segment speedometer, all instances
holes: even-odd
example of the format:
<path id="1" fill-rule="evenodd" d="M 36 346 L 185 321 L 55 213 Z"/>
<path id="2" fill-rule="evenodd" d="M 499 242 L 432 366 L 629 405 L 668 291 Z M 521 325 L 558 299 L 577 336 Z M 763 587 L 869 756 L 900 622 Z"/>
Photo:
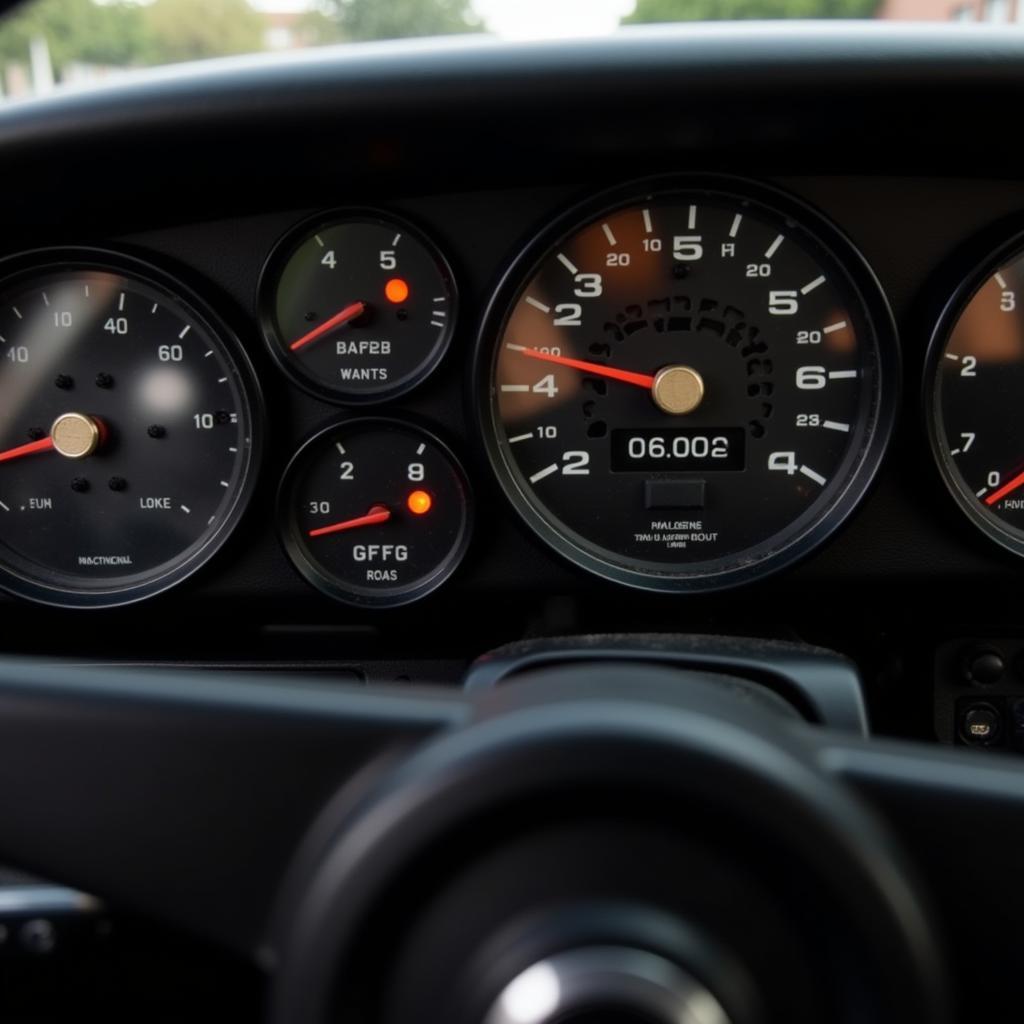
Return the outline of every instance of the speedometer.
<path id="1" fill-rule="evenodd" d="M 478 389 L 488 453 L 509 498 L 542 539 L 581 566 L 617 581 L 669 592 L 733 585 L 789 563 L 829 536 L 854 508 L 877 468 L 891 428 L 899 368 L 894 325 L 880 288 L 854 247 L 815 214 L 776 192 L 730 181 L 722 184 L 671 183 L 667 188 L 604 198 L 557 226 L 515 263 L 489 312 L 479 350 Z"/>

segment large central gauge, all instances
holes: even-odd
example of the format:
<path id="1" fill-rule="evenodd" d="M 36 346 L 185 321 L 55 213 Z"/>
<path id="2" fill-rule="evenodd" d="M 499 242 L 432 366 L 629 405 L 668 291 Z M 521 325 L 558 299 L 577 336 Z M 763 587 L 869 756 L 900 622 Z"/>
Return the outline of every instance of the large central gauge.
<path id="1" fill-rule="evenodd" d="M 603 201 L 553 231 L 514 266 L 487 319 L 479 368 L 486 441 L 500 478 L 513 503 L 546 541 L 584 567 L 618 581 L 658 590 L 692 590 L 728 586 L 789 563 L 825 538 L 853 509 L 877 467 L 890 429 L 898 366 L 892 319 L 876 282 L 854 248 L 814 214 L 773 192 L 731 183 L 722 187 L 686 187 Z"/>

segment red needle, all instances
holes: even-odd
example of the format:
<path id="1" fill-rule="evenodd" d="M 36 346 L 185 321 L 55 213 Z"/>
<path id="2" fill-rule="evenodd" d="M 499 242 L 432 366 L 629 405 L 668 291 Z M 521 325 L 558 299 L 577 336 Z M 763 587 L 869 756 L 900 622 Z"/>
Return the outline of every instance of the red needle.
<path id="1" fill-rule="evenodd" d="M 317 537 L 336 533 L 360 527 L 387 522 L 392 517 L 389 509 L 380 505 L 374 505 L 366 515 L 309 531 L 309 538 Z"/>
<path id="2" fill-rule="evenodd" d="M 336 327 L 341 326 L 362 315 L 366 310 L 365 303 L 358 301 L 347 306 L 339 312 L 289 345 L 291 351 L 297 351 Z"/>
<path id="3" fill-rule="evenodd" d="M 654 376 L 618 369 L 600 364 L 574 359 L 542 352 L 534 348 L 521 349 L 520 354 L 532 358 L 564 366 L 638 386 L 650 390 L 654 384 Z"/>
<path id="4" fill-rule="evenodd" d="M 989 496 L 985 497 L 984 502 L 987 506 L 991 507 L 1004 497 L 1016 490 L 1024 484 L 1024 472 L 1021 472 Z"/>
<path id="5" fill-rule="evenodd" d="M 29 443 L 0 453 L 0 463 L 10 461 L 25 456 L 37 453 L 54 450 L 54 443 L 52 438 L 48 437 L 41 440 Z"/>

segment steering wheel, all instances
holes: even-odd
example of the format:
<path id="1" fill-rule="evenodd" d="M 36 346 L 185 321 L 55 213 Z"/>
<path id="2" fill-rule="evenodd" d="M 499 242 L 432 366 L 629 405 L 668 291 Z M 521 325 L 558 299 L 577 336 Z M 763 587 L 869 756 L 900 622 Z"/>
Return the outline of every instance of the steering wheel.
<path id="1" fill-rule="evenodd" d="M 807 720 L 808 712 L 749 678 L 593 651 L 525 663 L 501 683 L 461 689 L 330 685 L 294 679 L 0 664 L 0 857 L 220 943 L 259 962 L 270 977 L 271 1019 L 278 1024 L 445 1022 L 449 1024 L 764 1024 L 769 1022 L 940 1021 L 951 1020 L 949 937 L 969 943 L 978 937 L 978 872 L 992 871 L 1023 827 L 1022 788 L 1011 765 L 959 751 L 882 740 Z"/>

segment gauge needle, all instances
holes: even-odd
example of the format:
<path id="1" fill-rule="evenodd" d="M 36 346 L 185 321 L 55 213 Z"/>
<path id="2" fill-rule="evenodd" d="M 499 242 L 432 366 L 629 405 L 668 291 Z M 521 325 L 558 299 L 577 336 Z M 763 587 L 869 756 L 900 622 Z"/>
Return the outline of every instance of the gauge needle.
<path id="1" fill-rule="evenodd" d="M 389 509 L 381 505 L 375 505 L 365 515 L 309 531 L 308 536 L 312 538 L 341 532 L 360 527 L 387 522 L 392 517 Z"/>
<path id="2" fill-rule="evenodd" d="M 1024 471 L 1013 478 L 990 495 L 984 498 L 985 505 L 990 507 L 996 504 L 1000 500 L 1024 485 Z"/>
<path id="3" fill-rule="evenodd" d="M 596 363 L 574 359 L 542 352 L 534 348 L 514 349 L 527 357 L 564 366 L 600 376 L 609 378 L 651 390 L 656 379 L 652 376 L 619 369 Z"/>
<path id="4" fill-rule="evenodd" d="M 54 442 L 50 436 L 41 440 L 33 442 L 0 452 L 0 463 L 14 460 L 32 454 L 54 450 Z"/>
<path id="5" fill-rule="evenodd" d="M 330 318 L 295 341 L 291 343 L 289 347 L 291 351 L 297 351 L 314 341 L 333 329 L 343 325 L 361 316 L 367 310 L 364 302 L 358 301 L 347 306 Z"/>

